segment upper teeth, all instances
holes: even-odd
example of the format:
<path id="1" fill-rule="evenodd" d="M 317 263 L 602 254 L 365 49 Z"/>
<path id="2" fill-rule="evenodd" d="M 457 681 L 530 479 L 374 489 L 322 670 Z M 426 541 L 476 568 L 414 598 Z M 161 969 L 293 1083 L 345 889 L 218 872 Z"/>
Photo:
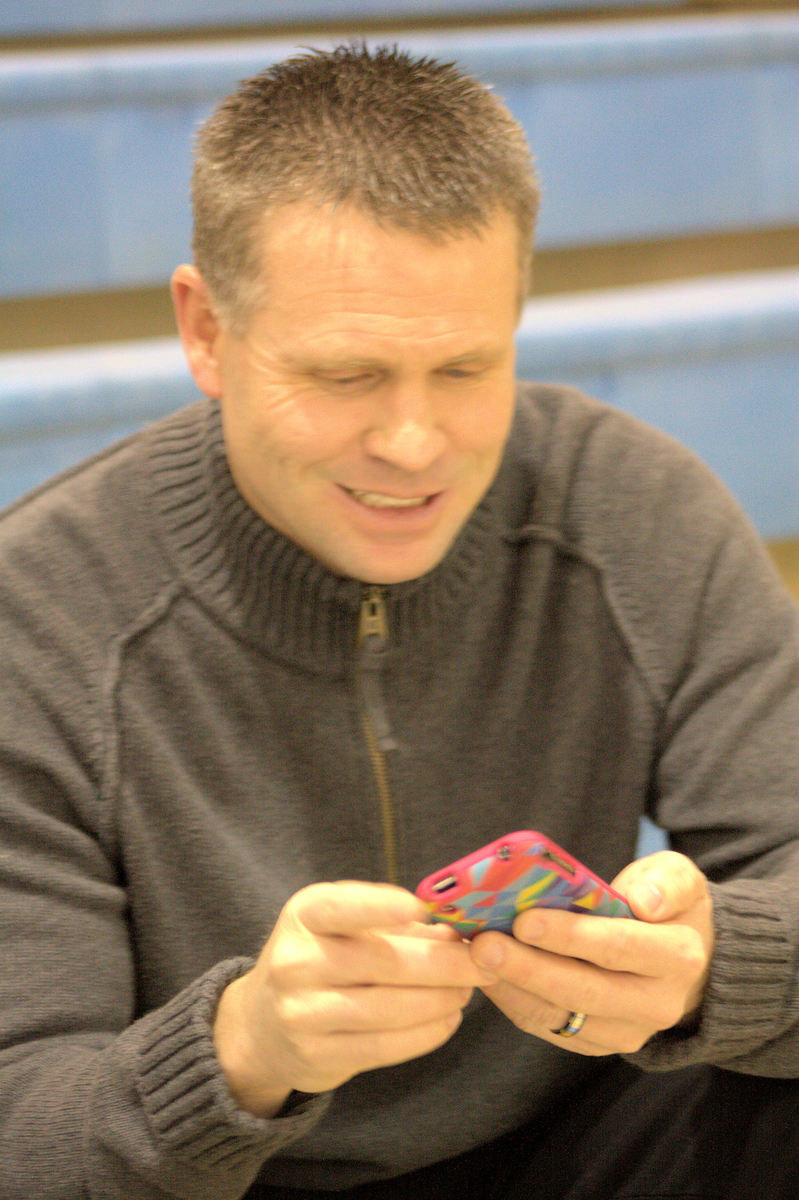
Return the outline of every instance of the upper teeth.
<path id="1" fill-rule="evenodd" d="M 402 498 L 389 496 L 384 494 L 352 490 L 351 494 L 360 502 L 371 507 L 381 508 L 422 506 L 426 501 L 427 497 Z"/>

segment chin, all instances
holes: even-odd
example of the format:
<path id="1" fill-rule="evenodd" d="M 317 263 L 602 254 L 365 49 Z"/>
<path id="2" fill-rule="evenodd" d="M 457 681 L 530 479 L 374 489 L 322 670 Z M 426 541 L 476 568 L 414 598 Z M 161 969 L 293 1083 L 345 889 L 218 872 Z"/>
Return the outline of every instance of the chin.
<path id="1" fill-rule="evenodd" d="M 353 564 L 354 569 L 347 574 L 365 584 L 388 586 L 396 585 L 418 579 L 432 571 L 441 561 L 446 553 L 446 549 L 442 554 L 420 557 L 412 561 L 402 561 L 364 562 Z"/>
<path id="2" fill-rule="evenodd" d="M 421 578 L 436 568 L 450 551 L 459 531 L 460 527 L 455 530 L 439 530 L 435 538 L 397 540 L 395 544 L 370 543 L 368 539 L 341 540 L 336 544 L 316 547 L 316 555 L 329 570 L 341 577 L 353 579 L 368 585 L 392 586 Z"/>

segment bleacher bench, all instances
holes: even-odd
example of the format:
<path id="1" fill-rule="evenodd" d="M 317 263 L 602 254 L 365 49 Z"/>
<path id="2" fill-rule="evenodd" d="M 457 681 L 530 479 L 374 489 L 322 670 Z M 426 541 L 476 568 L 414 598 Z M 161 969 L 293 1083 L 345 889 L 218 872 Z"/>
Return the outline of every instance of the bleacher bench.
<path id="1" fill-rule="evenodd" d="M 493 13 L 529 15 L 539 12 L 572 12 L 596 7 L 595 0 L 288 0 L 227 0 L 222 6 L 218 0 L 69 0 L 69 4 L 61 0 L 4 0 L 0 15 L 0 35 L 8 37 L 76 33 L 148 32 L 162 29 L 229 28 L 244 24 L 260 26 L 326 22 L 436 18 L 455 18 L 473 14 L 490 19 Z M 687 0 L 613 0 L 612 8 L 679 6 Z"/>
<path id="2" fill-rule="evenodd" d="M 731 16 L 417 32 L 399 38 L 412 49 L 457 60 L 493 84 L 525 127 L 540 167 L 544 189 L 538 244 L 551 248 L 785 226 L 799 216 L 799 12 Z M 197 124 L 236 82 L 297 48 L 291 40 L 242 41 L 0 55 L 0 296 L 11 297 L 159 285 L 188 253 L 190 145 Z"/>

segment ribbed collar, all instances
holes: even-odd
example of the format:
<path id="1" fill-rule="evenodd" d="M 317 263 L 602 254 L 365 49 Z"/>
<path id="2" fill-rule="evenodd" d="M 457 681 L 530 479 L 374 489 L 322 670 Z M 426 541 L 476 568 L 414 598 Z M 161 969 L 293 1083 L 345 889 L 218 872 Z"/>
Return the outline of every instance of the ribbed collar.
<path id="1" fill-rule="evenodd" d="M 318 671 L 340 670 L 352 657 L 363 584 L 334 575 L 301 548 L 268 525 L 243 499 L 229 472 L 218 405 L 200 401 L 152 428 L 147 452 L 153 476 L 156 505 L 179 575 L 205 606 L 210 608 L 234 633 L 285 659 Z M 452 627 L 458 610 L 473 601 L 476 590 L 497 574 L 503 549 L 502 527 L 497 518 L 498 480 L 460 533 L 448 555 L 434 570 L 418 579 L 385 588 L 393 646 L 398 650 Z"/>

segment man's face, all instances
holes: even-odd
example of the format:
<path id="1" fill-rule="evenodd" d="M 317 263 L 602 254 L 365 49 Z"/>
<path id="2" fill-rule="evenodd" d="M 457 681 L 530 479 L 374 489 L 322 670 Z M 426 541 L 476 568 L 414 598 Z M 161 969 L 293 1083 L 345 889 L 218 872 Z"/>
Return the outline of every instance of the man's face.
<path id="1" fill-rule="evenodd" d="M 263 234 L 264 306 L 255 313 L 242 337 L 222 329 L 217 342 L 223 421 L 230 468 L 243 497 L 267 521 L 339 575 L 386 585 L 418 577 L 433 568 L 443 557 L 494 478 L 510 426 L 514 402 L 514 335 L 518 312 L 517 231 L 511 217 L 499 212 L 480 237 L 469 234 L 440 244 L 396 229 L 383 229 L 354 209 L 332 211 L 292 204 L 271 217 Z"/>

